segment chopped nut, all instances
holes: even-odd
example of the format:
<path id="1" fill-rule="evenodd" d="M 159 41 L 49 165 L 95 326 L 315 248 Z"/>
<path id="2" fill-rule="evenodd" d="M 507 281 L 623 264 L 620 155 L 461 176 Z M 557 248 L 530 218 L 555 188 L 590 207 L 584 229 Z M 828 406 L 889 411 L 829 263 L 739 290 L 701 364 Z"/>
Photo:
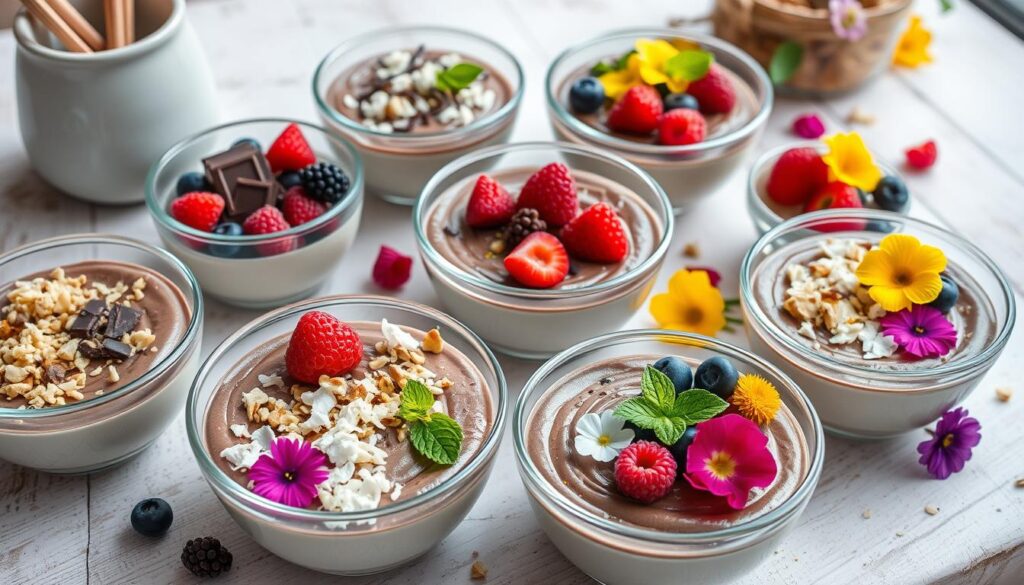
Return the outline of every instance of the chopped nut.
<path id="1" fill-rule="evenodd" d="M 108 368 L 108 379 L 111 383 L 115 383 L 120 380 L 120 376 L 115 366 L 111 365 Z"/>
<path id="2" fill-rule="evenodd" d="M 1020 478 L 1015 481 L 1015 487 L 1020 488 L 1024 488 L 1024 478 Z"/>
<path id="3" fill-rule="evenodd" d="M 924 511 L 928 514 L 933 516 L 938 514 L 939 512 L 939 508 L 933 505 L 926 505 L 924 509 Z"/>
<path id="4" fill-rule="evenodd" d="M 849 113 L 846 118 L 847 122 L 852 124 L 871 125 L 875 122 L 875 116 L 863 110 L 859 106 L 855 106 Z"/>
<path id="5" fill-rule="evenodd" d="M 477 560 L 472 563 L 471 568 L 471 578 L 475 580 L 482 580 L 486 578 L 488 572 L 488 568 L 481 561 Z"/>
<path id="6" fill-rule="evenodd" d="M 865 509 L 862 513 L 862 518 L 866 519 L 870 519 L 872 516 L 872 511 L 869 509 Z"/>
<path id="7" fill-rule="evenodd" d="M 684 256 L 695 259 L 699 257 L 700 253 L 700 249 L 699 245 L 695 242 L 691 242 L 684 245 L 683 252 Z"/>
<path id="8" fill-rule="evenodd" d="M 1003 402 L 1008 402 L 1012 397 L 1013 392 L 1010 388 L 1006 387 L 997 387 L 996 390 L 996 395 L 999 400 Z"/>
<path id="9" fill-rule="evenodd" d="M 390 363 L 390 359 L 386 356 L 379 356 L 368 363 L 369 369 L 374 370 L 378 370 L 382 368 Z"/>
<path id="10" fill-rule="evenodd" d="M 421 344 L 423 350 L 430 353 L 439 354 L 443 351 L 443 341 L 438 329 L 434 328 L 427 332 L 427 333 Z"/>
<path id="11" fill-rule="evenodd" d="M 489 246 L 489 251 L 494 254 L 498 255 L 502 254 L 505 250 L 505 241 L 501 239 L 494 239 Z"/>

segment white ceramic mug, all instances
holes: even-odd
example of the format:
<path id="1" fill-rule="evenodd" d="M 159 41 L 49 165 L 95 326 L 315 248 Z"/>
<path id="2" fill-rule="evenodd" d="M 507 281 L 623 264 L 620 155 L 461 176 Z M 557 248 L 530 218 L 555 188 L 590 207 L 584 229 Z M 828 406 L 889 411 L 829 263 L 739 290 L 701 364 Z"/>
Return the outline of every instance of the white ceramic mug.
<path id="1" fill-rule="evenodd" d="M 93 203 L 124 204 L 143 201 L 145 177 L 149 168 L 172 144 L 218 123 L 215 86 L 202 49 L 185 16 L 185 0 L 135 0 L 137 41 L 124 47 L 87 54 L 64 51 L 56 40 L 22 10 L 15 18 L 14 31 L 17 42 L 16 61 L 16 84 L 20 132 L 32 166 L 44 180 L 66 193 Z M 102 0 L 71 0 L 74 5 L 102 32 Z"/>

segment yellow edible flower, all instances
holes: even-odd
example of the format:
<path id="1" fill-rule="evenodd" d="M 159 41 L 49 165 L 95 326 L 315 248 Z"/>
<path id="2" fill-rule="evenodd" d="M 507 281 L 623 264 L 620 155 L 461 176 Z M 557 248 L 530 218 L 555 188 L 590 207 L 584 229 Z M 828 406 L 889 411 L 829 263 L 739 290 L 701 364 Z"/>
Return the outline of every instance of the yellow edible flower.
<path id="1" fill-rule="evenodd" d="M 668 292 L 656 295 L 652 298 L 649 311 L 660 327 L 667 329 L 678 330 L 713 336 L 726 325 L 724 313 L 725 309 L 724 300 L 719 290 L 712 286 L 707 272 L 702 270 L 691 271 L 683 269 L 676 272 L 670 279 Z"/>
<path id="2" fill-rule="evenodd" d="M 935 300 L 943 289 L 939 274 L 945 270 L 947 262 L 943 252 L 937 247 L 922 244 L 916 237 L 905 234 L 890 234 L 881 240 L 879 247 L 868 252 L 855 272 L 860 284 L 869 287 L 869 296 L 887 312 L 894 312 L 909 308 L 914 304 L 923 305 Z"/>
<path id="3" fill-rule="evenodd" d="M 684 92 L 688 86 L 688 82 L 682 79 L 674 80 L 666 74 L 666 62 L 681 51 L 667 41 L 662 39 L 653 40 L 645 39 L 638 39 L 635 44 L 636 51 L 640 58 L 640 75 L 645 83 L 652 86 L 665 83 L 670 92 L 675 93 Z"/>
<path id="4" fill-rule="evenodd" d="M 829 167 L 829 181 L 839 181 L 866 191 L 872 191 L 884 175 L 874 162 L 871 154 L 868 150 L 859 134 L 855 132 L 845 134 L 839 133 L 822 139 L 830 149 L 822 158 L 823 162 Z"/>
<path id="5" fill-rule="evenodd" d="M 772 383 L 762 376 L 754 374 L 745 374 L 740 377 L 732 395 L 729 400 L 737 409 L 741 415 L 760 425 L 765 425 L 772 421 L 781 406 L 781 399 L 779 393 Z"/>
<path id="6" fill-rule="evenodd" d="M 623 96 L 630 88 L 644 83 L 640 73 L 641 65 L 639 54 L 633 54 L 628 57 L 626 67 L 617 71 L 610 71 L 603 74 L 598 78 L 604 89 L 605 95 L 613 100 L 617 100 Z"/>
<path id="7" fill-rule="evenodd" d="M 931 32 L 924 28 L 921 16 L 913 15 L 907 28 L 900 37 L 893 55 L 893 65 L 914 68 L 923 64 L 932 62 L 932 57 L 928 51 L 932 38 Z"/>

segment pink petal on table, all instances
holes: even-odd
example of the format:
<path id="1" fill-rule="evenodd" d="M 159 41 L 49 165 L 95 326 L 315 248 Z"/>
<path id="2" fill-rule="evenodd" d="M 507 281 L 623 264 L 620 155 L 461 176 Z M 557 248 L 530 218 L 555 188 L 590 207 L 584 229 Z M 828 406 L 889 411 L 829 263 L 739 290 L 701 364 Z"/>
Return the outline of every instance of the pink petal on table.
<path id="1" fill-rule="evenodd" d="M 373 279 L 376 284 L 383 288 L 390 290 L 400 289 L 410 278 L 413 259 L 409 256 L 404 255 L 392 248 L 382 245 L 373 268 Z"/>
<path id="2" fill-rule="evenodd" d="M 824 124 L 818 116 L 814 114 L 804 114 L 797 117 L 794 121 L 792 127 L 794 134 L 806 139 L 815 139 L 821 137 L 825 132 Z"/>

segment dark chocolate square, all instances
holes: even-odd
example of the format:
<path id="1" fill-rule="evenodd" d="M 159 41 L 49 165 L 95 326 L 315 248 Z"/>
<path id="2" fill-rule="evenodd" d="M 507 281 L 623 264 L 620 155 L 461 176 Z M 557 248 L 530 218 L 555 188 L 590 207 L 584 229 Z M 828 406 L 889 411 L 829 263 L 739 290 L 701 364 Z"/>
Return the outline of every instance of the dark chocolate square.
<path id="1" fill-rule="evenodd" d="M 204 167 L 207 179 L 218 193 L 229 199 L 239 177 L 260 181 L 273 181 L 274 177 L 263 154 L 250 143 L 242 143 L 228 150 L 203 160 Z"/>
<path id="2" fill-rule="evenodd" d="M 133 330 L 137 324 L 141 316 L 141 311 L 132 308 L 121 304 L 115 304 L 110 309 L 105 334 L 106 338 L 119 339 L 125 334 Z"/>
<path id="3" fill-rule="evenodd" d="M 242 221 L 253 212 L 266 205 L 275 206 L 279 187 L 275 181 L 261 181 L 240 177 L 236 182 L 234 188 L 227 199 L 226 211 L 229 217 Z"/>
<path id="4" fill-rule="evenodd" d="M 111 338 L 108 338 L 103 340 L 102 348 L 105 354 L 109 357 L 120 360 L 126 359 L 132 355 L 132 349 L 129 345 Z"/>
<path id="5" fill-rule="evenodd" d="M 79 338 L 89 338 L 94 336 L 99 326 L 101 316 L 84 312 L 80 312 L 74 319 L 68 328 L 68 332 L 72 337 Z"/>

